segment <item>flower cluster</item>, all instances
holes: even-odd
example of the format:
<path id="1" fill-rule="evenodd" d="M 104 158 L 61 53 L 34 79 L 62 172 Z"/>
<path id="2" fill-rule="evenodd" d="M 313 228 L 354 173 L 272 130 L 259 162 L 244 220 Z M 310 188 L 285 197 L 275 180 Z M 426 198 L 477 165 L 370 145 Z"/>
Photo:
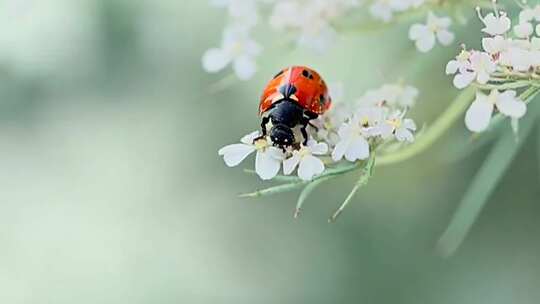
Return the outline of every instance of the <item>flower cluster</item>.
<path id="1" fill-rule="evenodd" d="M 385 22 L 390 22 L 393 18 L 396 13 L 402 13 L 412 9 L 416 9 L 425 4 L 426 0 L 375 0 L 369 7 L 369 11 L 372 16 L 377 19 L 381 20 Z"/>
<path id="2" fill-rule="evenodd" d="M 539 78 L 540 58 L 540 27 L 538 23 L 540 19 L 540 5 L 533 8 L 527 7 L 522 9 L 517 24 L 513 25 L 510 19 L 504 11 L 498 11 L 496 7 L 492 12 L 483 17 L 481 10 L 477 7 L 478 15 L 484 25 L 482 31 L 487 36 L 482 39 L 482 50 L 469 50 L 464 47 L 460 54 L 446 65 L 446 73 L 454 76 L 453 82 L 455 87 L 462 89 L 472 85 L 477 88 L 476 98 L 467 111 L 465 118 L 465 122 L 468 129 L 474 132 L 481 132 L 487 130 L 495 109 L 503 115 L 512 118 L 513 126 L 517 126 L 517 120 L 526 114 L 526 104 L 523 97 L 518 96 L 517 89 L 535 89 Z M 530 92 L 524 92 L 525 96 L 530 95 Z"/>
<path id="3" fill-rule="evenodd" d="M 337 35 L 332 23 L 343 16 L 352 9 L 359 7 L 360 3 L 359 0 L 276 0 L 269 19 L 270 26 L 277 30 L 297 33 L 297 41 L 298 45 L 306 47 L 320 53 L 325 52 L 335 40 Z"/>
<path id="4" fill-rule="evenodd" d="M 342 103 L 336 102 L 331 109 L 313 121 L 312 126 L 308 130 L 309 138 L 305 144 L 300 142 L 285 149 L 277 148 L 268 136 L 264 137 L 257 131 L 251 133 L 242 138 L 240 143 L 225 146 L 217 153 L 222 156 L 229 167 L 237 166 L 252 153 L 256 153 L 255 162 L 255 171 L 261 179 L 268 180 L 277 176 L 282 167 L 284 175 L 290 175 L 296 170 L 298 176 L 301 180 L 310 181 L 324 172 L 326 167 L 334 165 L 343 160 L 350 162 L 355 162 L 368 159 L 379 148 L 390 142 L 398 142 L 409 143 L 413 142 L 416 125 L 413 120 L 405 117 L 408 109 L 414 105 L 419 91 L 413 87 L 400 84 L 385 85 L 378 89 L 369 91 L 356 102 L 354 108 Z"/>
<path id="5" fill-rule="evenodd" d="M 203 56 L 202 61 L 205 70 L 212 73 L 219 72 L 231 64 L 236 75 L 242 80 L 250 79 L 256 73 L 256 58 L 262 53 L 262 46 L 252 39 L 251 32 L 261 19 L 264 19 L 270 28 L 279 32 L 288 34 L 281 37 L 292 38 L 296 45 L 312 50 L 321 54 L 335 44 L 340 29 L 360 30 L 364 24 L 353 25 L 349 20 L 366 19 L 365 12 L 370 15 L 372 20 L 367 20 L 366 25 L 376 22 L 375 27 L 395 20 L 397 16 L 409 13 L 427 17 L 425 23 L 414 23 L 409 30 L 409 38 L 414 41 L 418 50 L 422 52 L 427 52 L 433 48 L 437 42 L 444 46 L 450 45 L 454 40 L 454 34 L 449 30 L 453 20 L 448 17 L 435 15 L 430 9 L 439 10 L 444 7 L 445 1 L 433 0 L 210 0 L 211 4 L 226 10 L 230 21 L 223 31 L 221 46 L 207 50 Z M 518 31 L 525 33 L 530 30 L 531 23 L 536 16 L 531 12 L 524 15 Z M 259 12 L 269 12 L 262 18 Z"/>
<path id="6" fill-rule="evenodd" d="M 212 4 L 218 7 L 227 8 L 231 21 L 229 25 L 224 28 L 221 45 L 219 48 L 212 48 L 206 51 L 202 58 L 202 63 L 205 70 L 211 73 L 219 72 L 231 63 L 235 74 L 242 80 L 247 80 L 253 77 L 256 71 L 256 58 L 262 51 L 262 47 L 250 37 L 251 30 L 257 23 L 258 18 L 257 9 L 257 0 L 211 0 Z"/>

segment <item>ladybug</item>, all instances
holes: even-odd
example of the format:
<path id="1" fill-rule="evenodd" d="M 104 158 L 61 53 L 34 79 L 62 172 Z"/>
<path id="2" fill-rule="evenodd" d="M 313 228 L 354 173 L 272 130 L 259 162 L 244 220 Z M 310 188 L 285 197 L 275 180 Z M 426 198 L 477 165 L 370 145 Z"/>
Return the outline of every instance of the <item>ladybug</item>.
<path id="1" fill-rule="evenodd" d="M 262 118 L 261 129 L 262 127 L 262 138 L 266 137 L 268 133 L 273 144 L 284 149 L 287 147 L 297 145 L 300 143 L 307 144 L 308 137 L 306 129 L 308 125 L 314 126 L 309 122 L 329 110 L 332 103 L 328 91 L 327 85 L 318 73 L 312 69 L 304 66 L 292 66 L 279 71 L 266 86 L 260 100 L 259 110 L 259 114 Z M 300 134 L 296 134 L 298 130 L 298 126 Z M 300 140 L 300 136 L 304 138 Z"/>

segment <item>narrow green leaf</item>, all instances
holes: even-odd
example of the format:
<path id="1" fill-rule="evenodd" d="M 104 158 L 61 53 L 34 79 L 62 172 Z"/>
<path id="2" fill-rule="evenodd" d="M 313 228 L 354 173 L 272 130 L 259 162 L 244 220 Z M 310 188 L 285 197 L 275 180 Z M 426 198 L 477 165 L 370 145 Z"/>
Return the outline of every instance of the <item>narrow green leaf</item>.
<path id="1" fill-rule="evenodd" d="M 538 124 L 537 135 L 537 155 L 538 167 L 539 171 L 538 171 L 540 174 L 540 123 Z"/>
<path id="2" fill-rule="evenodd" d="M 540 108 L 540 102 L 533 103 L 535 104 L 530 104 L 527 115 L 521 120 L 520 129 L 520 140 L 516 143 L 514 135 L 510 127 L 505 131 L 495 145 L 484 162 L 464 196 L 449 225 L 438 241 L 437 248 L 440 253 L 445 256 L 450 256 L 455 252 L 466 237 L 469 231 L 500 180 L 509 166 L 530 132 L 538 115 Z"/>

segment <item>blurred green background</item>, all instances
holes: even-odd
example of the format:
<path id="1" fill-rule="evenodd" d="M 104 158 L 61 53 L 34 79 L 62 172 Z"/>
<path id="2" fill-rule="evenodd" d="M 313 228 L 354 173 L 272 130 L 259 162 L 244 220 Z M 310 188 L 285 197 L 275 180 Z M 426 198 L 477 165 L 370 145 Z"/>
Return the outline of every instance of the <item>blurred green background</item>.
<path id="1" fill-rule="evenodd" d="M 347 100 L 358 98 L 366 89 L 403 79 L 421 90 L 420 101 L 412 114 L 419 123 L 433 121 L 457 93 L 444 73 L 445 63 L 458 52 L 458 46 L 436 49 L 427 55 L 419 54 L 407 38 L 407 25 L 366 35 L 347 34 L 323 57 L 292 47 L 278 35 L 261 26 L 255 38 L 266 45 L 256 78 L 247 82 L 235 81 L 221 91 L 209 90 L 231 71 L 212 76 L 202 71 L 200 59 L 204 51 L 219 44 L 226 13 L 202 1 L 146 0 L 37 0 L 31 1 L 0 1 L 0 303 L 438 303 L 538 303 L 540 299 L 540 195 L 537 152 L 533 139 L 528 141 L 495 192 L 460 250 L 450 259 L 441 258 L 433 248 L 490 147 L 486 147 L 455 161 L 457 153 L 471 144 L 462 122 L 427 152 L 401 164 L 376 169 L 374 178 L 334 225 L 325 221 L 346 195 L 354 181 L 351 176 L 334 180 L 317 189 L 299 220 L 291 219 L 297 193 L 251 200 L 237 199 L 238 194 L 264 185 L 238 168 L 227 169 L 216 150 L 258 127 L 257 100 L 265 81 L 284 65 L 307 64 L 319 70 L 329 82 L 343 81 Z M 457 31 L 458 40 L 478 48 L 479 24 L 475 21 Z"/>

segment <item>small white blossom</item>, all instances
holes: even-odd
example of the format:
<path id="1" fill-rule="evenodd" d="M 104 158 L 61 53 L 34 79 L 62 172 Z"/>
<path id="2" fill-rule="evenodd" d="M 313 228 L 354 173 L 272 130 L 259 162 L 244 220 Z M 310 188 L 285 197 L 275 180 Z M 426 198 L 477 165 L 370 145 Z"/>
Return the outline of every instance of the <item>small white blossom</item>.
<path id="1" fill-rule="evenodd" d="M 214 73 L 221 70 L 231 63 L 236 74 L 240 79 L 245 80 L 249 79 L 256 73 L 256 64 L 254 58 L 261 52 L 261 48 L 255 41 L 251 40 L 247 29 L 239 26 L 225 28 L 221 48 L 217 48 L 209 49 L 203 56 L 202 60 L 204 69 L 209 72 Z"/>
<path id="2" fill-rule="evenodd" d="M 241 139 L 241 143 L 237 144 L 232 144 L 219 149 L 218 154 L 223 157 L 227 166 L 232 167 L 236 166 L 242 162 L 249 155 L 256 151 L 255 170 L 261 179 L 266 180 L 274 178 L 279 171 L 284 157 L 282 150 L 272 146 L 265 138 L 254 141 L 260 134 L 257 130 L 245 136 Z"/>
<path id="3" fill-rule="evenodd" d="M 294 150 L 292 156 L 283 162 L 283 166 L 284 174 L 288 175 L 292 173 L 297 166 L 298 168 L 298 176 L 303 180 L 308 181 L 313 179 L 317 175 L 321 174 L 325 168 L 323 161 L 316 157 L 315 155 L 325 155 L 328 151 L 328 145 L 325 143 L 318 143 L 314 140 L 310 139 L 306 146 L 302 146 L 299 150 Z"/>
<path id="4" fill-rule="evenodd" d="M 392 19 L 395 9 L 392 5 L 392 1 L 386 0 L 376 0 L 369 8 L 369 12 L 374 18 L 379 19 L 385 22 L 389 22 Z"/>
<path id="5" fill-rule="evenodd" d="M 381 132 L 381 136 L 384 138 L 388 138 L 393 135 L 398 141 L 403 142 L 407 142 L 411 143 L 414 142 L 414 136 L 413 132 L 417 129 L 416 125 L 412 119 L 404 118 L 402 113 L 396 112 L 386 119 L 380 128 Z"/>
<path id="6" fill-rule="evenodd" d="M 376 0 L 370 5 L 369 10 L 370 14 L 375 18 L 385 22 L 388 22 L 392 20 L 394 14 L 397 13 L 403 12 L 412 8 L 416 8 L 424 4 L 425 0 Z"/>
<path id="7" fill-rule="evenodd" d="M 475 80 L 481 84 L 486 84 L 489 80 L 491 74 L 496 71 L 497 66 L 490 55 L 483 52 L 479 52 L 475 51 L 470 55 L 469 60 L 470 65 L 463 65 L 462 70 L 458 67 L 456 76 L 454 78 L 454 84 L 456 88 L 461 89 L 465 88 L 469 85 Z M 455 67 L 457 67 L 456 63 L 452 63 L 450 69 L 447 65 L 447 73 L 450 72 L 456 71 Z"/>
<path id="8" fill-rule="evenodd" d="M 490 13 L 483 18 L 481 14 L 479 9 L 478 11 L 478 15 L 481 20 L 485 26 L 482 31 L 490 35 L 494 36 L 499 35 L 503 35 L 510 30 L 511 26 L 511 20 L 507 17 L 505 13 L 498 14 Z"/>
<path id="9" fill-rule="evenodd" d="M 432 49 L 437 41 L 443 45 L 446 46 L 450 45 L 454 39 L 454 34 L 448 30 L 452 20 L 448 17 L 438 17 L 433 13 L 429 11 L 426 24 L 416 24 L 412 25 L 409 31 L 409 38 L 414 41 L 415 41 L 417 49 L 422 52 L 427 52 Z"/>
<path id="10" fill-rule="evenodd" d="M 298 32 L 298 37 L 297 41 L 298 45 L 307 47 L 319 53 L 325 52 L 333 43 L 337 37 L 337 33 L 330 22 L 340 17 L 350 9 L 355 7 L 359 4 L 358 0 L 314 0 L 310 1 L 298 0 L 289 0 L 287 1 L 277 1 L 269 18 L 269 22 L 272 27 L 278 30 L 284 30 Z"/>
<path id="11" fill-rule="evenodd" d="M 226 8 L 230 16 L 234 19 L 235 23 L 245 25 L 243 26 L 249 27 L 254 26 L 257 22 L 258 17 L 257 6 L 257 0 L 210 0 L 211 5 L 222 8 Z"/>
<path id="12" fill-rule="evenodd" d="M 520 23 L 525 22 L 530 22 L 534 20 L 538 22 L 540 22 L 540 5 L 538 5 L 533 8 L 526 8 L 521 11 L 519 15 L 519 21 Z"/>
<path id="13" fill-rule="evenodd" d="M 338 132 L 340 139 L 336 145 L 332 153 L 332 159 L 335 161 L 339 161 L 344 157 L 349 161 L 353 162 L 357 160 L 363 160 L 369 158 L 370 152 L 370 147 L 367 138 L 369 135 L 369 128 L 363 127 L 361 124 L 361 117 L 355 114 L 351 119 L 340 127 Z"/>
<path id="14" fill-rule="evenodd" d="M 523 22 L 514 26 L 513 31 L 514 29 L 514 34 L 519 38 L 527 38 L 531 35 L 533 34 L 534 28 L 533 30 L 533 25 L 529 22 Z"/>
<path id="15" fill-rule="evenodd" d="M 480 92 L 477 92 L 476 98 L 467 111 L 465 118 L 465 123 L 468 129 L 474 132 L 481 132 L 487 129 L 495 107 L 504 115 L 511 117 L 513 119 L 520 119 L 526 112 L 526 107 L 525 103 L 516 97 L 516 91 L 510 90 L 501 93 L 497 90 L 492 90 L 490 94 L 486 95 Z"/>
<path id="16" fill-rule="evenodd" d="M 491 37 L 487 37 L 482 39 L 482 45 L 484 50 L 491 55 L 497 58 L 499 54 L 508 50 L 510 44 L 509 41 L 502 36 L 498 35 L 498 36 Z"/>
<path id="17" fill-rule="evenodd" d="M 377 89 L 369 90 L 359 99 L 358 103 L 363 106 L 379 106 L 383 105 L 406 107 L 412 107 L 415 103 L 419 93 L 417 88 L 410 86 L 398 84 L 386 84 Z"/>
<path id="18" fill-rule="evenodd" d="M 446 67 L 446 74 L 450 74 L 448 75 L 454 74 L 458 72 L 466 72 L 470 67 L 470 60 L 471 53 L 465 50 L 462 50 L 458 56 L 457 55 L 455 59 L 449 61 Z"/>
<path id="19" fill-rule="evenodd" d="M 333 102 L 332 107 L 317 119 L 312 121 L 312 123 L 317 129 L 317 139 L 326 141 L 330 146 L 334 146 L 339 141 L 339 137 L 337 133 L 340 126 L 347 120 L 350 115 L 351 111 L 348 103 L 342 102 Z"/>

